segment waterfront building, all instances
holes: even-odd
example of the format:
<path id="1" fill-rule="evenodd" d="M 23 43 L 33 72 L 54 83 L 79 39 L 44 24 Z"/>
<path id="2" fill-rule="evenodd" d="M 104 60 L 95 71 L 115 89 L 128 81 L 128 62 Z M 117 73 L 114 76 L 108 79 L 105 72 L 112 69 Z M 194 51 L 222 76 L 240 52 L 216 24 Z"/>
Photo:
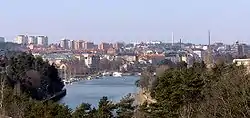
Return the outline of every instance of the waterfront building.
<path id="1" fill-rule="evenodd" d="M 72 78 L 73 76 L 73 78 L 78 77 L 76 78 L 80 77 L 84 77 L 87 74 L 89 73 L 89 69 L 85 66 L 85 64 L 83 60 L 69 60 L 65 61 L 62 61 L 58 67 L 60 77 L 66 79 Z"/>
<path id="2" fill-rule="evenodd" d="M 100 57 L 100 56 L 92 54 L 83 54 L 83 55 L 85 59 L 84 62 L 85 60 L 85 65 L 93 71 L 95 71 L 99 69 Z"/>

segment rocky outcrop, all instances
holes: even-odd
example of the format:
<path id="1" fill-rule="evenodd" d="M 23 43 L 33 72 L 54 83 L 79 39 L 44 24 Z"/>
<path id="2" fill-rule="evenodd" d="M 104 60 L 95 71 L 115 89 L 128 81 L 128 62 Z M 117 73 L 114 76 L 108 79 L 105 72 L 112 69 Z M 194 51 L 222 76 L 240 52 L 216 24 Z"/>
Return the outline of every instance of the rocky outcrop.
<path id="1" fill-rule="evenodd" d="M 154 103 L 156 103 L 156 100 L 151 97 L 149 92 L 145 91 L 147 90 L 140 89 L 136 95 L 135 96 L 135 104 L 137 105 L 141 105 L 146 102 L 149 104 Z"/>

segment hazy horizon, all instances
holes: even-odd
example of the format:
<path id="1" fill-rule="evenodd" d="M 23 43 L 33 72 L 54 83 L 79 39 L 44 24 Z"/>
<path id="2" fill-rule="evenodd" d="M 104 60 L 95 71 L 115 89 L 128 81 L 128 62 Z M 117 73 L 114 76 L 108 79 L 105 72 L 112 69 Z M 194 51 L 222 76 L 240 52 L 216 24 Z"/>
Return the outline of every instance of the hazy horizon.
<path id="1" fill-rule="evenodd" d="M 167 42 L 171 42 L 171 33 L 175 32 L 175 40 L 178 41 L 180 37 L 183 37 L 183 42 L 189 42 L 199 44 L 207 44 L 207 30 L 211 30 L 212 34 L 212 42 L 221 42 L 231 44 L 237 40 L 241 42 L 250 43 L 250 22 L 250 6 L 249 8 L 250 1 L 246 0 L 237 1 L 233 0 L 208 0 L 210 1 L 192 0 L 187 1 L 181 0 L 172 1 L 168 0 L 125 0 L 121 1 L 115 0 L 84 0 L 47 0 L 39 1 L 29 0 L 15 1 L 5 0 L 0 2 L 1 5 L 0 10 L 1 21 L 0 19 L 0 36 L 4 36 L 9 41 L 13 41 L 14 37 L 19 34 L 38 35 L 45 35 L 49 37 L 49 43 L 57 42 L 62 38 L 67 38 L 73 40 L 81 40 L 92 41 L 96 43 L 105 42 L 115 42 L 120 41 L 129 42 L 152 41 L 157 40 Z"/>

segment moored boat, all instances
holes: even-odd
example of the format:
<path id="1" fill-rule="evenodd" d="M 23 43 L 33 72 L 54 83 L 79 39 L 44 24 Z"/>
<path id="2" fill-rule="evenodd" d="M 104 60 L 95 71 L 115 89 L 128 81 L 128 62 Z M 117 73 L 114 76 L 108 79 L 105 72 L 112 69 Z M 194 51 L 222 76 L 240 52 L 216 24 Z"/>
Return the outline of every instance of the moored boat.
<path id="1" fill-rule="evenodd" d="M 93 79 L 92 76 L 88 76 L 87 79 L 88 80 L 92 80 Z"/>
<path id="2" fill-rule="evenodd" d="M 122 73 L 118 72 L 114 72 L 113 75 L 113 77 L 122 77 Z"/>

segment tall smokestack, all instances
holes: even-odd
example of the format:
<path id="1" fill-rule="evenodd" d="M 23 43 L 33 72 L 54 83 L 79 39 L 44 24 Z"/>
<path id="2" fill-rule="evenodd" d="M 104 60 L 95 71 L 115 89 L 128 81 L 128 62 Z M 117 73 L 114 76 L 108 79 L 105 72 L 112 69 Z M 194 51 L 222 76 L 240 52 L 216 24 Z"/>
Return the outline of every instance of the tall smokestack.
<path id="1" fill-rule="evenodd" d="M 179 41 L 180 49 L 181 51 L 182 45 L 182 38 L 180 38 L 180 43 Z"/>
<path id="2" fill-rule="evenodd" d="M 211 68 L 213 65 L 213 59 L 212 55 L 211 42 L 211 33 L 209 29 L 208 32 L 208 57 L 207 64 L 208 68 Z"/>
<path id="3" fill-rule="evenodd" d="M 209 29 L 208 31 L 208 44 L 209 48 L 211 44 L 211 34 Z"/>
<path id="4" fill-rule="evenodd" d="M 172 47 L 174 44 L 174 32 L 172 32 Z"/>

